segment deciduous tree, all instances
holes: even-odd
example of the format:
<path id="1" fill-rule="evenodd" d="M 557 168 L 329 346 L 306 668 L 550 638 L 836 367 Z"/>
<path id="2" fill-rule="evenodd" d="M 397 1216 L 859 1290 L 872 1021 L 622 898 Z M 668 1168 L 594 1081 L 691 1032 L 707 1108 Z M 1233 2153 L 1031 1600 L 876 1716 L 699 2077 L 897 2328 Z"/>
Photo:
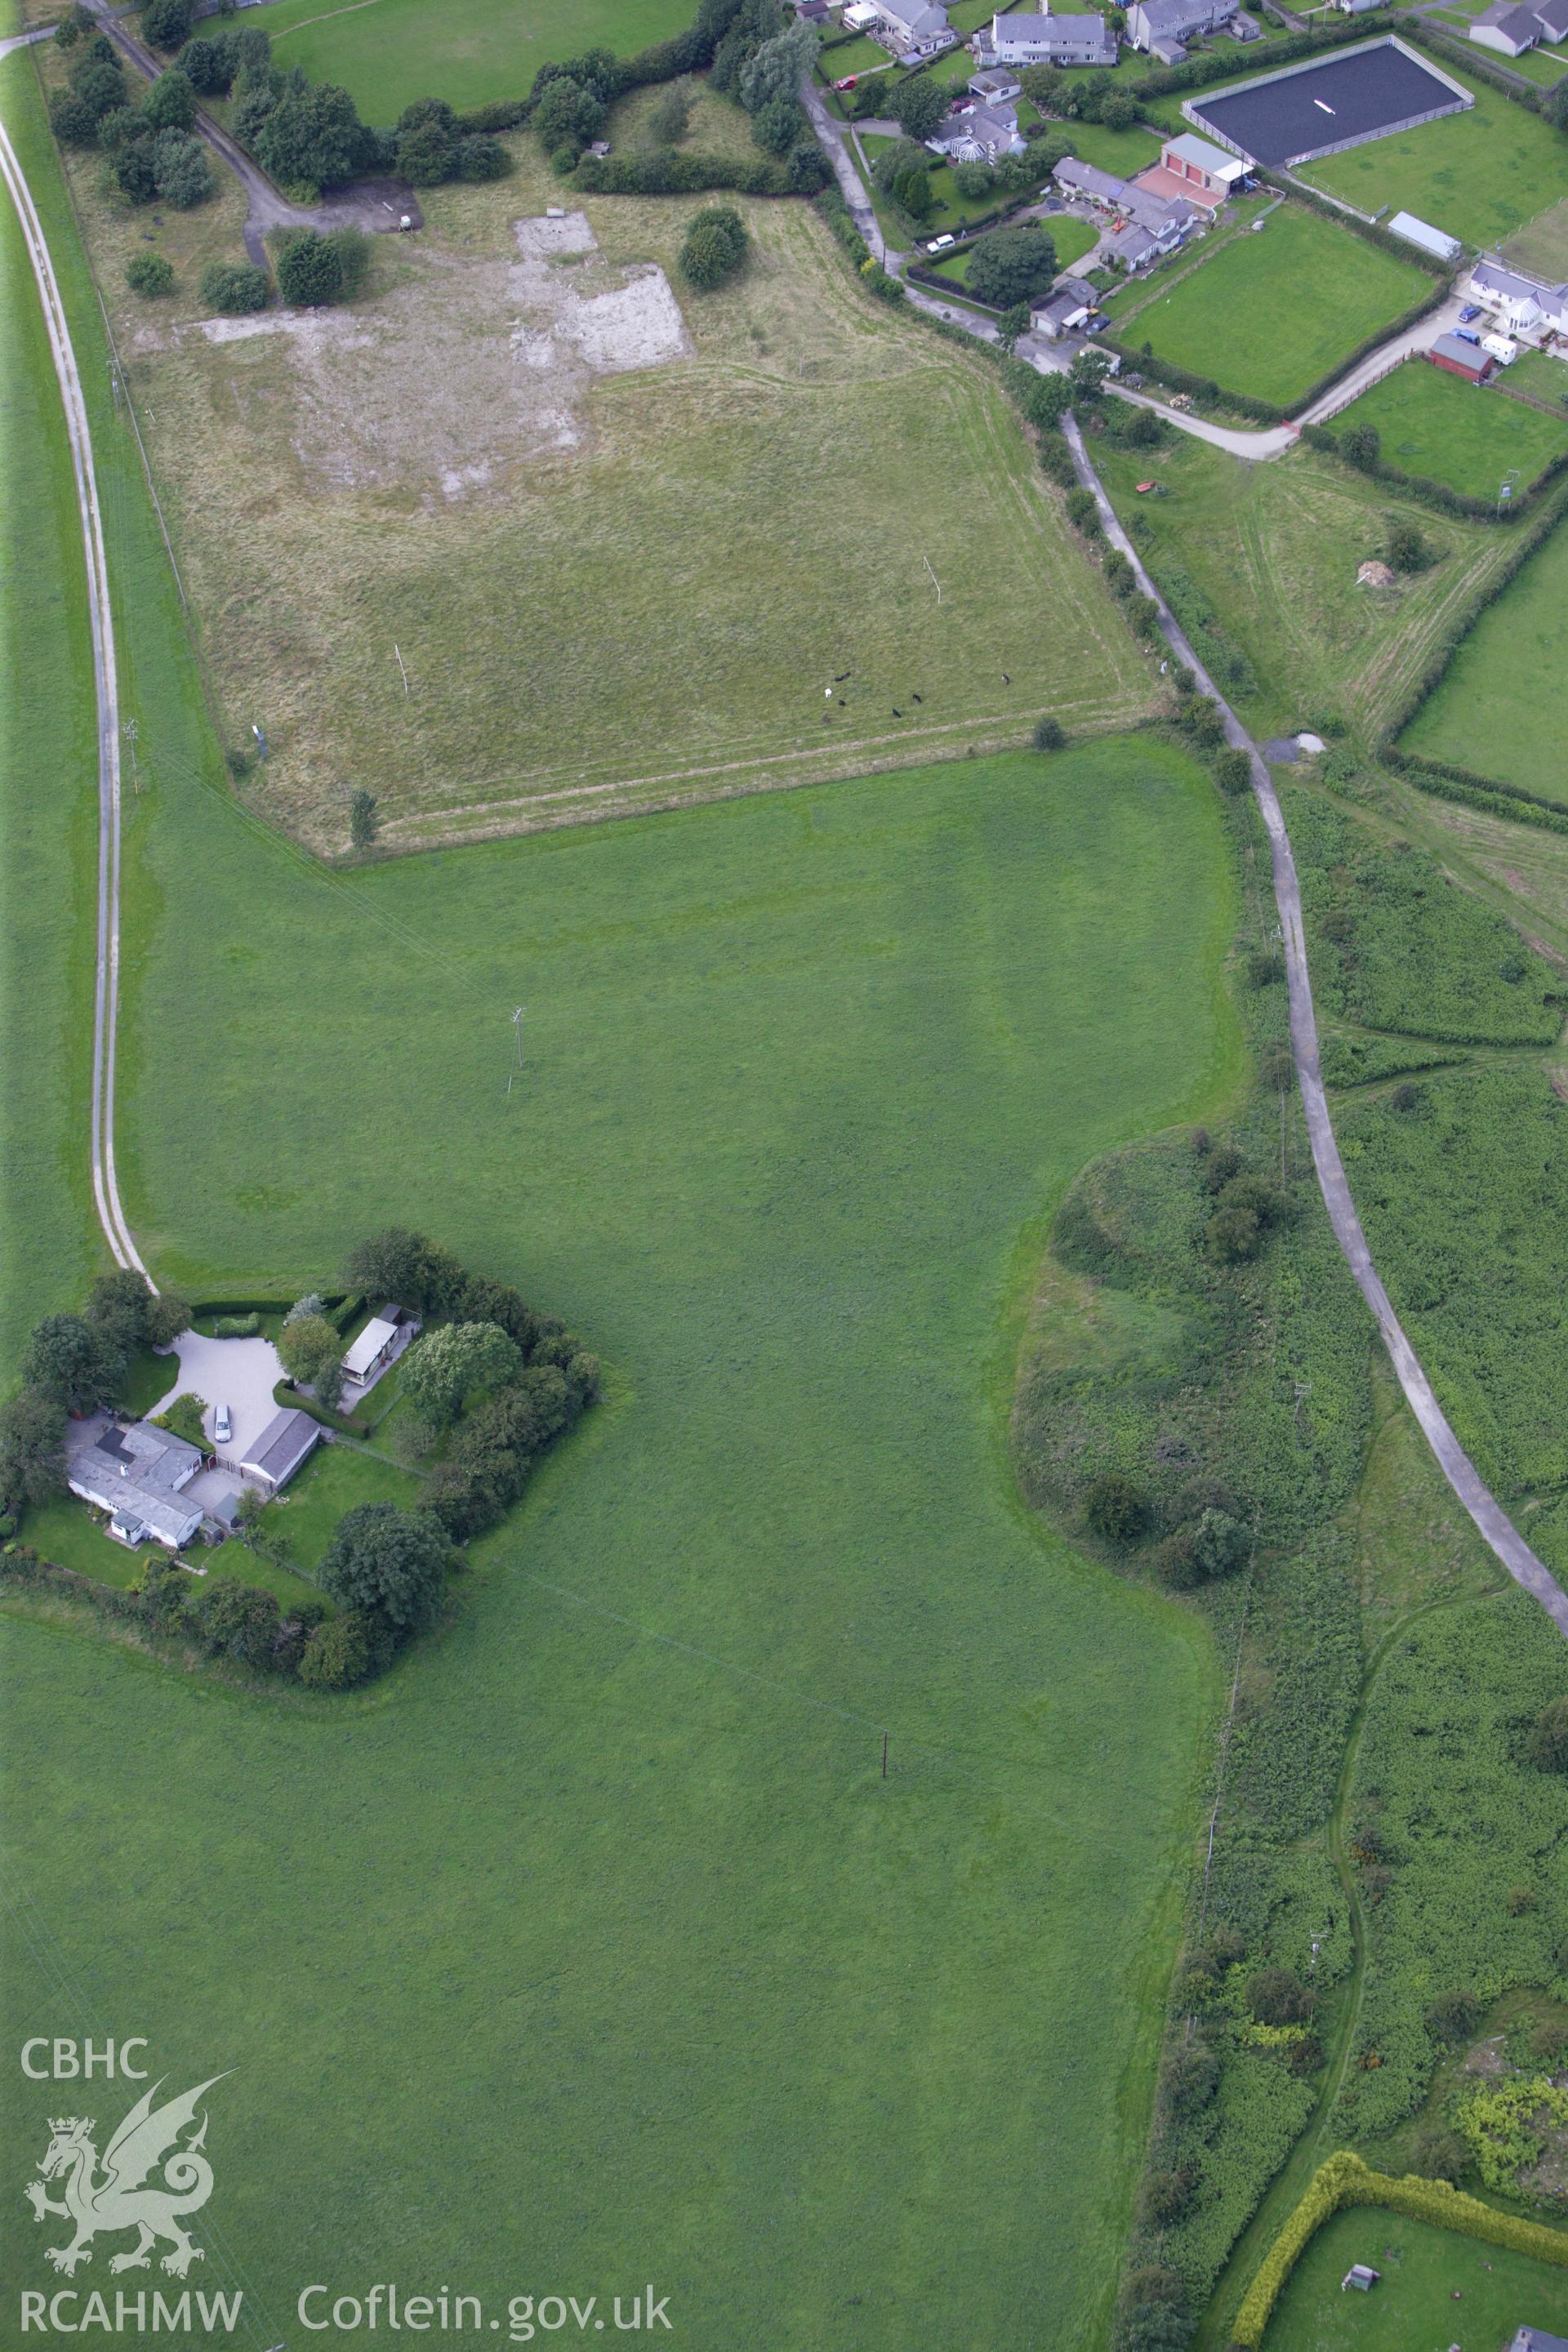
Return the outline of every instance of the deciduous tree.
<path id="1" fill-rule="evenodd" d="M 400 1642 L 432 1621 L 441 1604 L 451 1552 L 450 1541 L 437 1521 L 426 1512 L 405 1512 L 386 1501 L 359 1505 L 342 1518 L 321 1563 L 319 1579 L 323 1591 L 345 1609 L 359 1612 L 384 1626 Z"/>

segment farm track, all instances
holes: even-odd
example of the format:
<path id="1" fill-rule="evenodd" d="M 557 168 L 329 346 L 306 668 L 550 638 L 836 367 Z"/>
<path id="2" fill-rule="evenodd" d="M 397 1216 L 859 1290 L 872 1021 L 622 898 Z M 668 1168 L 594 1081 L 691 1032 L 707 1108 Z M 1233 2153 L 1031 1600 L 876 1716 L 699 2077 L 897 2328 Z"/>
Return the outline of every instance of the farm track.
<path id="1" fill-rule="evenodd" d="M 1255 793 L 1270 842 L 1275 889 L 1288 971 L 1291 1039 L 1316 1173 L 1336 1239 L 1383 1336 L 1403 1392 L 1451 1487 L 1499 1561 L 1568 1638 L 1568 1596 L 1523 1538 L 1481 1479 L 1449 1423 L 1401 1325 L 1377 1271 L 1345 1176 L 1322 1082 L 1299 886 L 1289 838 L 1270 772 L 1255 741 L 1215 686 L 1124 531 L 1087 453 L 1081 431 L 1069 412 L 1063 423 L 1079 482 L 1094 495 L 1107 538 L 1130 562 L 1141 589 L 1155 601 L 1164 638 L 1223 714 L 1226 742 L 1247 752 Z"/>
<path id="2" fill-rule="evenodd" d="M 83 537 L 98 720 L 99 814 L 94 1018 L 89 1151 L 95 1208 L 110 1252 L 118 1265 L 138 1271 L 157 1292 L 133 1240 L 119 1193 L 114 1152 L 116 1051 L 121 955 L 120 912 L 121 826 L 121 732 L 113 620 L 105 547 L 88 414 L 64 307 L 39 216 L 5 124 L 0 123 L 0 171 L 20 222 L 39 295 L 65 415 Z"/>

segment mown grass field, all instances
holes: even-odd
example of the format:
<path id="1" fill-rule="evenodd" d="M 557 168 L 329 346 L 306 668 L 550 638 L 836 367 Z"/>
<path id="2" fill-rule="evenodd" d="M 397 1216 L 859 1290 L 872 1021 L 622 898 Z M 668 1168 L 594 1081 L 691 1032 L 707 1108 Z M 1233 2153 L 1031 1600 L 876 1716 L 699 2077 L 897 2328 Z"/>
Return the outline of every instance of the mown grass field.
<path id="1" fill-rule="evenodd" d="M 181 296 L 154 317 L 122 288 L 123 220 L 98 196 L 92 164 L 74 177 L 121 331 L 142 339 L 133 368 L 143 421 L 231 742 L 264 725 L 272 756 L 250 783 L 257 808 L 324 851 L 342 849 L 351 781 L 372 777 L 392 842 L 403 846 L 1019 743 L 1045 707 L 1076 728 L 1121 724 L 1151 707 L 1152 672 L 1064 521 L 991 371 L 866 298 L 816 219 L 799 203 L 748 205 L 755 253 L 736 285 L 683 303 L 691 352 L 655 368 L 589 376 L 537 324 L 518 328 L 516 220 L 541 215 L 561 192 L 524 138 L 515 177 L 489 189 L 432 190 L 420 240 L 378 244 L 369 296 L 307 337 L 270 329 L 215 343 L 194 326 L 195 261 L 180 265 Z M 620 289 L 626 269 L 659 262 L 671 277 L 690 203 L 589 199 L 605 260 L 541 276 L 591 297 Z M 535 356 L 526 368 L 512 358 L 514 330 Z"/>
<path id="2" fill-rule="evenodd" d="M 1288 405 L 1300 397 L 1346 352 L 1410 306 L 1426 283 L 1419 271 L 1372 247 L 1336 224 L 1295 205 L 1272 213 L 1260 232 L 1232 240 L 1138 312 L 1128 327 L 1129 341 L 1152 343 L 1156 356 L 1249 396 Z"/>
<path id="3" fill-rule="evenodd" d="M 1562 748 L 1568 710 L 1568 682 L 1562 657 L 1562 625 L 1568 589 L 1568 533 L 1560 525 L 1471 629 L 1434 693 L 1426 700 L 1400 738 L 1403 747 L 1458 764 L 1528 789 L 1563 797 L 1565 784 Z"/>
<path id="4" fill-rule="evenodd" d="M 1250 726 L 1259 736 L 1293 731 L 1317 712 L 1334 713 L 1373 731 L 1396 710 L 1440 636 L 1507 553 L 1506 538 L 1489 525 L 1441 519 L 1444 561 L 1395 593 L 1375 597 L 1356 585 L 1356 568 L 1385 544 L 1389 516 L 1407 512 L 1428 536 L 1437 536 L 1430 510 L 1405 503 L 1336 459 L 1300 447 L 1268 465 L 1251 465 L 1183 435 L 1153 453 L 1097 446 L 1096 457 L 1123 520 L 1142 535 L 1143 552 L 1167 585 L 1173 565 L 1194 582 L 1227 640 L 1246 655 L 1253 677 L 1236 693 Z M 1153 478 L 1169 495 L 1140 499 L 1134 486 Z M 1199 630 L 1206 662 L 1217 650 Z"/>
<path id="5" fill-rule="evenodd" d="M 275 0 L 275 5 L 247 11 L 247 22 L 271 33 L 279 66 L 301 68 L 313 80 L 335 83 L 351 90 L 365 121 L 388 124 L 415 99 L 435 95 L 460 109 L 527 94 L 540 65 L 603 46 L 624 57 L 686 28 L 694 12 L 688 0 L 574 0 L 569 10 L 551 5 L 549 0 Z"/>
<path id="6" fill-rule="evenodd" d="M 1016 1507 L 998 1434 L 1042 1216 L 1086 1154 L 1228 1094 L 1239 1053 L 1219 967 L 1236 911 L 1218 803 L 1200 771 L 1150 742 L 949 766 L 333 876 L 260 828 L 226 791 L 126 436 L 114 430 L 100 335 L 38 119 L 12 71 L 5 97 L 60 254 L 98 443 L 129 691 L 159 752 L 129 841 L 124 1157 L 132 1214 L 164 1272 L 297 1286 L 366 1224 L 404 1214 L 572 1315 L 615 1368 L 619 1400 L 541 1480 L 517 1526 L 476 1562 L 465 1621 L 367 1703 L 318 1717 L 235 1700 L 37 1622 L 7 1623 L 6 1719 L 28 1775 L 13 1860 L 55 1964 L 148 2036 L 160 2065 L 195 2079 L 233 2064 L 209 2139 L 224 2155 L 204 2284 L 244 2273 L 263 2342 L 282 2334 L 307 2276 L 448 2278 L 493 2299 L 521 2287 L 626 2294 L 655 2276 L 692 2347 L 833 2342 L 850 2302 L 879 2345 L 1096 2343 L 1105 2319 L 1149 2092 L 1152 2047 L 1214 1668 L 1189 1626 L 1030 1528 Z M 22 2032 L 55 2030 L 59 1980 L 19 1951 L 7 1983 Z M 35 1187 L 5 1200 L 23 1247 L 50 1214 Z M 506 1092 L 516 1003 L 529 1006 L 526 1084 Z M 36 822 L 58 823 L 54 775 L 27 770 Z"/>
<path id="7" fill-rule="evenodd" d="M 1302 180 L 1371 214 L 1401 207 L 1469 244 L 1485 247 L 1508 237 L 1560 201 L 1568 188 L 1568 164 L 1562 142 L 1544 121 L 1443 60 L 1443 68 L 1475 92 L 1475 108 L 1301 167 Z"/>
<path id="8" fill-rule="evenodd" d="M 1362 2209 L 1337 2213 L 1313 2238 L 1286 2285 L 1264 2339 L 1264 2352 L 1413 2352 L 1413 2347 L 1455 2343 L 1489 2348 L 1507 2345 L 1521 2324 L 1557 2333 L 1568 2323 L 1568 2271 L 1379 2209 Z M 1341 2292 L 1341 2280 L 1356 2261 L 1380 2270 L 1383 2283 L 1368 2293 Z"/>
<path id="9" fill-rule="evenodd" d="M 1470 497 L 1495 497 L 1506 470 L 1516 470 L 1522 489 L 1568 445 L 1568 412 L 1553 415 L 1507 395 L 1500 386 L 1476 387 L 1421 359 L 1412 359 L 1392 371 L 1334 418 L 1336 433 L 1363 423 L 1373 425 L 1381 436 L 1383 458 L 1409 473 L 1436 479 Z"/>
<path id="10" fill-rule="evenodd" d="M 1506 241 L 1501 249 L 1505 257 L 1516 266 L 1555 280 L 1568 270 L 1568 196 L 1563 197 Z"/>

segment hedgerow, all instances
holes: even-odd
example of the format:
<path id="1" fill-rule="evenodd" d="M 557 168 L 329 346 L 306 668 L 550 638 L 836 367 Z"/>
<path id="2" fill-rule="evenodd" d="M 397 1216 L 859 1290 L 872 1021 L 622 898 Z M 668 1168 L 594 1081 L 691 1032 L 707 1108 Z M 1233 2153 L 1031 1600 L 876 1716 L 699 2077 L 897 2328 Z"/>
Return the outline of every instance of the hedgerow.
<path id="1" fill-rule="evenodd" d="M 1568 2265 L 1568 2236 L 1499 2210 L 1443 2183 L 1414 2176 L 1398 2179 L 1372 2170 L 1355 2154 L 1342 2150 L 1322 2165 L 1265 2258 L 1239 2309 L 1232 2328 L 1235 2344 L 1250 2348 L 1259 2346 L 1279 2294 L 1298 2260 L 1321 2226 L 1346 2204 L 1381 2207 L 1559 2265 Z"/>

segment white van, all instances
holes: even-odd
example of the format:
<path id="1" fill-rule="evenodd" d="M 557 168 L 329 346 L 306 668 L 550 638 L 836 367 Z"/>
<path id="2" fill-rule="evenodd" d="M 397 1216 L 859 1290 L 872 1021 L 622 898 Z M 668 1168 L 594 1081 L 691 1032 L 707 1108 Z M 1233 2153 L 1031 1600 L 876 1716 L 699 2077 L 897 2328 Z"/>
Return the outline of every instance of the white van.
<path id="1" fill-rule="evenodd" d="M 1519 347 L 1516 340 L 1500 333 L 1485 335 L 1480 347 L 1504 366 L 1511 365 L 1518 356 Z"/>

